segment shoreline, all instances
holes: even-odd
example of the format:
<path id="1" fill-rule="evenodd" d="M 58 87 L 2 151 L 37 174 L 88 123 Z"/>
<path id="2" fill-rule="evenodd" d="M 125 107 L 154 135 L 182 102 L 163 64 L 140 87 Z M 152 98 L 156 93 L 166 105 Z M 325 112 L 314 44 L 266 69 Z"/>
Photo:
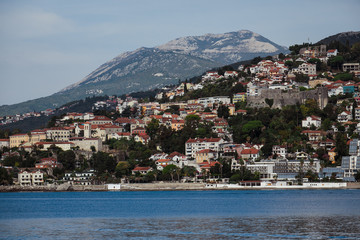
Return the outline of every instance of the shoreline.
<path id="1" fill-rule="evenodd" d="M 117 185 L 120 187 L 116 189 L 108 189 L 108 185 L 73 185 L 67 184 L 40 186 L 21 186 L 17 185 L 7 186 L 0 186 L 0 192 L 100 192 L 115 191 L 119 192 L 126 191 L 193 191 L 216 190 L 301 190 L 305 190 L 312 189 L 316 190 L 331 189 L 360 189 L 360 182 L 353 183 L 346 183 L 346 186 L 327 187 L 295 185 L 289 186 L 270 186 L 266 187 L 262 186 L 242 186 L 227 184 L 220 184 L 210 187 L 203 183 L 141 183 L 123 184 Z"/>

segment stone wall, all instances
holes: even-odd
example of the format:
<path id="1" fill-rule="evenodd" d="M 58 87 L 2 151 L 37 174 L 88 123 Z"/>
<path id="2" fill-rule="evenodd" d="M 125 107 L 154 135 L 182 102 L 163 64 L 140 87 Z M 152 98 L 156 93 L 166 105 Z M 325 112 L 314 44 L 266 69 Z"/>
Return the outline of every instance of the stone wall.
<path id="1" fill-rule="evenodd" d="M 297 89 L 293 89 L 285 91 L 278 89 L 268 89 L 262 90 L 259 96 L 249 96 L 247 100 L 248 106 L 253 108 L 270 107 L 265 101 L 265 99 L 273 99 L 273 103 L 272 108 L 281 108 L 287 105 L 296 105 L 297 103 L 304 104 L 307 99 L 312 99 L 316 100 L 318 104 L 320 109 L 322 109 L 326 106 L 328 102 L 328 98 L 327 89 L 323 87 L 321 87 L 314 90 L 304 91 L 300 91 Z"/>

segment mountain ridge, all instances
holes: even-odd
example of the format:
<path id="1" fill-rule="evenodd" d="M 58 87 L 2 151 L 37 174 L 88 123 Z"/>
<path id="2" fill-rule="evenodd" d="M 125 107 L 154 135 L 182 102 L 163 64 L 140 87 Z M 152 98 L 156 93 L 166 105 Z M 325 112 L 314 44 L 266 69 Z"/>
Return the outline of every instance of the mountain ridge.
<path id="1" fill-rule="evenodd" d="M 274 43 L 268 39 L 256 33 L 246 30 L 219 34 L 207 34 L 200 36 L 191 36 L 178 38 L 156 47 L 148 48 L 142 47 L 135 50 L 122 53 L 101 65 L 85 77 L 78 82 L 74 83 L 47 97 L 31 100 L 13 105 L 0 106 L 0 116 L 15 114 L 33 111 L 39 111 L 49 108 L 56 108 L 67 102 L 80 99 L 91 96 L 108 95 L 118 95 L 157 88 L 177 83 L 181 80 L 184 80 L 201 74 L 210 69 L 253 58 L 259 56 L 263 57 L 281 53 L 287 53 L 288 49 Z"/>

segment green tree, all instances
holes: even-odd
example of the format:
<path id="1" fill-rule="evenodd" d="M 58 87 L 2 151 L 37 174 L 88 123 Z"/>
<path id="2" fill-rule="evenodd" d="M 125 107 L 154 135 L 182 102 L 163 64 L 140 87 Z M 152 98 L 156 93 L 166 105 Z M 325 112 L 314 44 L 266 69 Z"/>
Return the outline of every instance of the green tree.
<path id="1" fill-rule="evenodd" d="M 219 118 L 223 118 L 227 119 L 230 115 L 229 113 L 229 109 L 228 106 L 223 105 L 221 104 L 218 108 L 217 113 Z"/>
<path id="2" fill-rule="evenodd" d="M 163 169 L 163 175 L 170 175 L 171 179 L 171 181 L 174 181 L 174 175 L 178 173 L 177 172 L 179 168 L 176 166 L 172 164 L 168 165 Z"/>
<path id="3" fill-rule="evenodd" d="M 108 154 L 108 153 L 103 152 L 99 151 L 101 152 L 94 153 L 91 158 L 91 160 L 94 170 L 97 171 L 97 175 L 99 176 L 106 172 L 111 173 L 113 173 L 115 169 L 116 165 L 116 162 L 113 157 Z"/>
<path id="4" fill-rule="evenodd" d="M 13 184 L 13 180 L 11 174 L 8 173 L 7 169 L 0 167 L 0 185 L 11 185 Z"/>
<path id="5" fill-rule="evenodd" d="M 75 170 L 76 161 L 76 157 L 75 153 L 71 150 L 67 150 L 67 151 L 60 152 L 58 155 L 58 161 L 61 162 L 65 170 L 71 171 Z"/>

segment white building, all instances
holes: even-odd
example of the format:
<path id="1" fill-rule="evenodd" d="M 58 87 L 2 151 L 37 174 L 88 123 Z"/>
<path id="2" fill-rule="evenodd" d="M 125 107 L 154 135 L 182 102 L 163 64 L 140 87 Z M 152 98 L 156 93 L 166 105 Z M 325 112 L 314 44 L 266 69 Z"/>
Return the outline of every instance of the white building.
<path id="1" fill-rule="evenodd" d="M 297 69 L 293 69 L 293 73 L 302 73 L 308 75 L 316 75 L 316 65 L 314 64 L 306 63 L 302 63 Z"/>
<path id="2" fill-rule="evenodd" d="M 343 112 L 339 114 L 337 118 L 338 122 L 346 122 L 352 120 L 352 113 L 348 111 L 343 111 Z"/>
<path id="3" fill-rule="evenodd" d="M 196 157 L 196 153 L 200 151 L 205 149 L 209 149 L 218 153 L 222 149 L 222 145 L 227 142 L 225 142 L 222 138 L 206 138 L 200 139 L 202 138 L 198 138 L 194 139 L 189 139 L 185 144 L 185 148 L 186 156 L 189 157 L 195 158 Z"/>
<path id="4" fill-rule="evenodd" d="M 226 96 L 215 96 L 213 97 L 199 98 L 198 101 L 199 104 L 202 104 L 206 106 L 210 104 L 230 104 L 231 102 L 231 101 L 230 97 Z"/>
<path id="5" fill-rule="evenodd" d="M 9 148 L 10 146 L 10 140 L 8 139 L 0 139 L 0 149 L 3 149 L 5 147 Z"/>
<path id="6" fill-rule="evenodd" d="M 287 153 L 287 148 L 286 146 L 278 145 L 274 145 L 272 148 L 272 153 L 273 155 L 277 154 L 275 155 L 280 156 L 284 158 L 285 158 Z"/>
<path id="7" fill-rule="evenodd" d="M 95 174 L 94 170 L 91 170 L 87 172 L 77 173 L 65 173 L 63 180 L 66 181 L 71 184 L 76 185 L 91 185 L 91 182 Z"/>
<path id="8" fill-rule="evenodd" d="M 305 128 L 309 128 L 313 125 L 317 128 L 319 128 L 321 125 L 321 118 L 313 115 L 311 116 L 307 116 L 305 120 L 302 120 L 302 127 Z"/>
<path id="9" fill-rule="evenodd" d="M 53 127 L 55 128 L 46 129 L 46 138 L 55 141 L 60 141 L 64 142 L 69 141 L 70 135 L 70 130 L 64 128 L 58 127 Z"/>
<path id="10" fill-rule="evenodd" d="M 39 170 L 36 171 L 22 171 L 18 173 L 18 181 L 21 186 L 42 185 L 44 184 L 43 176 L 43 173 Z"/>

